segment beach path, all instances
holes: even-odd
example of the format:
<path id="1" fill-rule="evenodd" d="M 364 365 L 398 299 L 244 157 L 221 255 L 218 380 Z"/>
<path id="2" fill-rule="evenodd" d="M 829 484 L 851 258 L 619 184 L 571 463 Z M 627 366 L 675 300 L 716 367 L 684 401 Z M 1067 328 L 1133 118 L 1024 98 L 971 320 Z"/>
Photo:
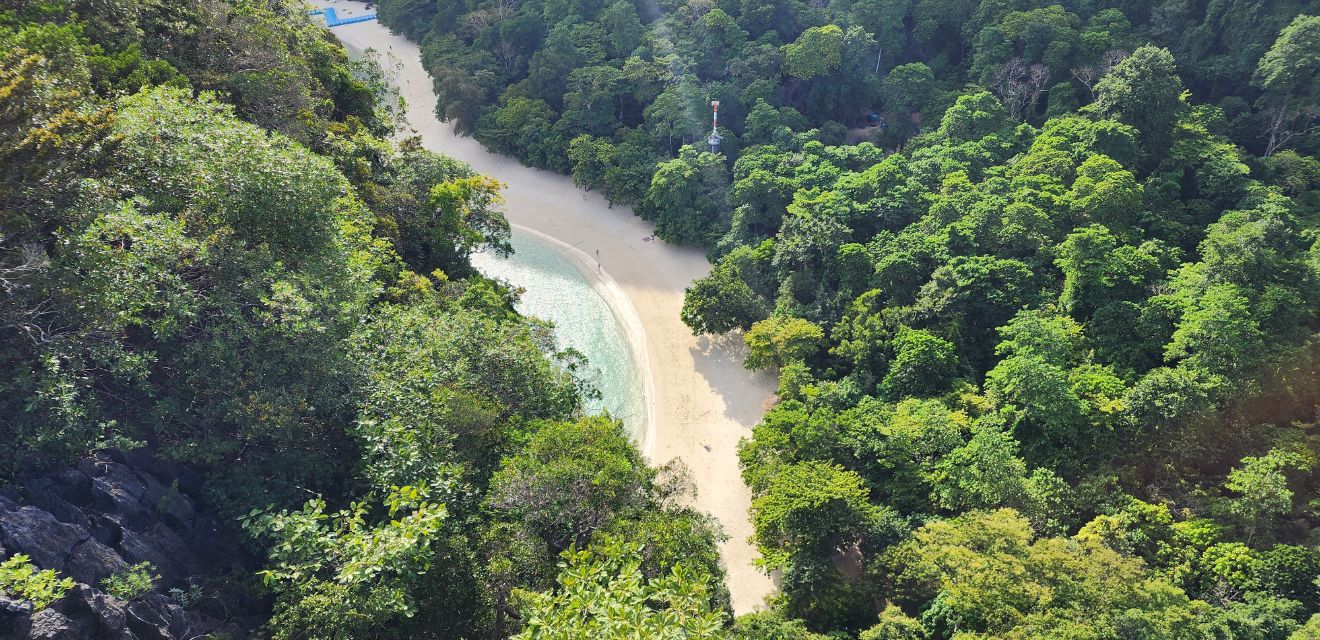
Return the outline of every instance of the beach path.
<path id="1" fill-rule="evenodd" d="M 406 101 L 408 120 L 421 136 L 425 148 L 463 160 L 479 172 L 505 182 L 506 213 L 510 223 L 553 240 L 575 260 L 598 271 L 600 283 L 633 338 L 635 352 L 645 383 L 651 426 L 642 439 L 642 449 L 657 466 L 677 458 L 686 464 L 698 491 L 693 506 L 718 518 L 729 538 L 721 547 L 736 614 L 755 610 L 774 589 L 771 579 L 752 566 L 756 556 L 748 514 L 751 494 L 740 478 L 736 446 L 763 414 L 775 389 L 772 375 L 748 373 L 742 366 L 741 341 L 696 338 L 679 318 L 685 287 L 711 269 L 701 250 L 677 247 L 652 239 L 652 225 L 634 216 L 629 207 L 610 207 L 600 195 L 577 188 L 567 176 L 523 166 L 517 160 L 488 151 L 474 139 L 455 135 L 450 126 L 437 120 L 432 81 L 421 65 L 419 47 L 374 21 L 338 26 L 331 31 L 349 48 L 359 51 L 375 48 Z M 363 3 L 341 0 L 331 3 L 320 0 L 312 6 L 335 6 L 342 18 L 369 13 Z"/>

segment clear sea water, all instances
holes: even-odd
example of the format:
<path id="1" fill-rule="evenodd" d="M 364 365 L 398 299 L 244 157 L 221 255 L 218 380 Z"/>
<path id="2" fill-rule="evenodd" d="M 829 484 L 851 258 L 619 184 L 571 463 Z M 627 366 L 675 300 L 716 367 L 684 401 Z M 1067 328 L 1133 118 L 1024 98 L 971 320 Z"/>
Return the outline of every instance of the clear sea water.
<path id="1" fill-rule="evenodd" d="M 475 267 L 486 276 L 503 280 L 524 290 L 517 308 L 520 313 L 552 322 L 555 326 L 556 343 L 560 349 L 571 347 L 583 354 L 588 361 L 584 377 L 601 392 L 601 398 L 587 402 L 588 413 L 606 413 L 623 421 L 631 433 L 637 434 L 645 425 L 641 377 L 624 328 L 605 299 L 592 285 L 570 259 L 534 235 L 522 233 L 515 229 L 512 235 L 513 255 L 506 259 L 487 252 L 474 255 L 472 261 Z"/>

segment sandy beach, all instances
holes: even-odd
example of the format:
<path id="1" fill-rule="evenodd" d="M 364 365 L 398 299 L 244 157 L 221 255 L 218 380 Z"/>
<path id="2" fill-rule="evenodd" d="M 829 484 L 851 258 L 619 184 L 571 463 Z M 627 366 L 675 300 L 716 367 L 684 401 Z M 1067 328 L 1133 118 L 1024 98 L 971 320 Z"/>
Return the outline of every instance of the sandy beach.
<path id="1" fill-rule="evenodd" d="M 721 546 L 735 613 L 755 610 L 774 589 L 771 579 L 755 569 L 748 510 L 751 494 L 740 478 L 736 452 L 737 443 L 762 416 L 775 387 L 770 374 L 751 374 L 742 368 L 741 342 L 695 338 L 679 318 L 685 287 L 711 269 L 701 250 L 670 246 L 652 238 L 652 226 L 624 207 L 610 208 L 602 196 L 577 188 L 567 176 L 521 166 L 516 160 L 489 152 L 473 138 L 456 136 L 449 125 L 435 118 L 432 82 L 421 65 L 419 46 L 372 21 L 333 28 L 332 32 L 353 50 L 375 49 L 382 54 L 408 105 L 407 117 L 427 148 L 466 161 L 480 172 L 505 182 L 506 213 L 510 223 L 553 242 L 589 274 L 595 271 L 598 285 L 629 333 L 644 382 L 649 427 L 640 439 L 643 450 L 654 465 L 678 458 L 685 463 L 698 490 L 694 506 L 718 518 L 730 539 Z M 363 3 L 342 0 L 333 3 L 318 1 L 313 5 L 337 7 L 341 18 L 367 13 Z"/>

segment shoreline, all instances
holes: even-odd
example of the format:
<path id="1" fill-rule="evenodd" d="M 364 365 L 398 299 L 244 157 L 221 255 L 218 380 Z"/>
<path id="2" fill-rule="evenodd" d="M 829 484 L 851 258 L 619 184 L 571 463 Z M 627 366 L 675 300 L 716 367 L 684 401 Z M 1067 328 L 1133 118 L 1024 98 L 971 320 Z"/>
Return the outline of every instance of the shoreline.
<path id="1" fill-rule="evenodd" d="M 629 342 L 628 346 L 642 382 L 642 405 L 645 411 L 642 433 L 638 434 L 637 446 L 647 460 L 652 460 L 655 431 L 654 381 L 646 349 L 646 332 L 639 315 L 624 291 L 612 277 L 586 252 L 559 239 L 529 227 L 510 223 L 512 229 L 530 236 L 543 243 L 567 258 L 605 301 L 611 312 L 623 328 Z"/>
<path id="2" fill-rule="evenodd" d="M 361 52 L 372 48 L 379 53 L 387 78 L 397 87 L 406 104 L 405 121 L 422 140 L 422 147 L 466 162 L 476 171 L 504 183 L 505 213 L 511 226 L 551 240 L 549 244 L 586 273 L 598 262 L 597 282 L 613 282 L 599 290 L 632 340 L 643 344 L 633 353 L 644 387 L 648 442 L 639 448 L 653 467 L 677 461 L 686 466 L 695 494 L 686 504 L 717 519 L 728 539 L 719 544 L 735 615 L 763 609 L 766 598 L 777 591 L 773 580 L 754 565 L 758 554 L 750 539 L 753 532 L 750 519 L 751 492 L 743 482 L 737 454 L 738 444 L 762 418 L 777 388 L 775 377 L 765 372 L 748 372 L 742 365 L 746 350 L 740 341 L 696 336 L 679 319 L 686 287 L 712 269 L 703 250 L 654 241 L 654 225 L 637 217 L 629 206 L 612 206 L 598 193 L 581 190 L 565 175 L 527 167 L 515 159 L 493 153 L 471 137 L 460 136 L 435 116 L 434 82 L 421 65 L 419 45 L 372 21 L 336 27 L 330 30 L 348 49 Z M 347 16 L 362 14 L 366 5 L 352 0 L 313 0 L 312 6 L 336 6 Z"/>

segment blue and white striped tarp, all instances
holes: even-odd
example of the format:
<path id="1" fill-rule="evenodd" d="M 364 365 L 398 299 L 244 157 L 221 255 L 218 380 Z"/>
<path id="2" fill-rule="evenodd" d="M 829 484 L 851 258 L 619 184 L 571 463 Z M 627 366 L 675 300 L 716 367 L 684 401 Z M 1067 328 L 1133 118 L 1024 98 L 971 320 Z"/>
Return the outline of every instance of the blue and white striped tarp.
<path id="1" fill-rule="evenodd" d="M 332 7 L 312 9 L 308 11 L 309 15 L 325 15 L 327 27 L 333 27 L 350 24 L 364 22 L 376 19 L 376 13 L 340 19 L 337 14 L 336 10 Z"/>

